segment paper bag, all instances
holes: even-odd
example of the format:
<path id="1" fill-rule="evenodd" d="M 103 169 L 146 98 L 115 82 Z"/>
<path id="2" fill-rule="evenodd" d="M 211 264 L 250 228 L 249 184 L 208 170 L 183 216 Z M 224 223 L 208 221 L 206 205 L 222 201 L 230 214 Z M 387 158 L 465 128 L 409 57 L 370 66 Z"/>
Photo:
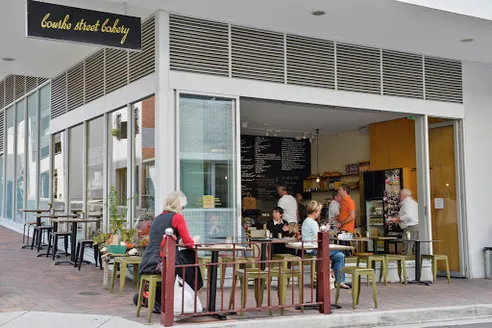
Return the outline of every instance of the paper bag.
<path id="1" fill-rule="evenodd" d="M 253 209 L 257 209 L 256 198 L 252 197 L 250 193 L 248 196 L 243 198 L 243 210 Z"/>

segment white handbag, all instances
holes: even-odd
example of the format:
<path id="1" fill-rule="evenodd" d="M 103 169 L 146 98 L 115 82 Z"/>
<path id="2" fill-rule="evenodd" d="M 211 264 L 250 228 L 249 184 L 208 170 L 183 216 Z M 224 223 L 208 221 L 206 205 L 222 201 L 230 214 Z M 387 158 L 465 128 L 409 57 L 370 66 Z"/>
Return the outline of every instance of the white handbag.
<path id="1" fill-rule="evenodd" d="M 200 300 L 197 296 L 196 301 L 196 312 L 195 309 L 195 291 L 185 282 L 177 275 L 175 280 L 174 291 L 174 315 L 187 314 L 199 313 L 203 312 L 203 308 Z M 182 292 L 184 288 L 184 293 Z M 184 302 L 182 301 L 184 297 Z"/>

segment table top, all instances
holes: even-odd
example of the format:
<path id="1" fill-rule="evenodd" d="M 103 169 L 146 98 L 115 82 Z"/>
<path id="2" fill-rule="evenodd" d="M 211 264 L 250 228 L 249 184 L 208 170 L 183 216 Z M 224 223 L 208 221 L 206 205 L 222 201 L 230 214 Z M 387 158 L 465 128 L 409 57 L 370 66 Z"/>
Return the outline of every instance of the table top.
<path id="1" fill-rule="evenodd" d="M 196 249 L 200 251 L 234 251 L 234 250 L 238 251 L 247 250 L 248 248 L 244 246 L 240 245 L 235 245 L 235 248 L 233 248 L 233 245 L 229 244 L 217 244 L 213 245 L 198 245 Z"/>
<path id="2" fill-rule="evenodd" d="M 27 213 L 49 213 L 53 210 L 47 209 L 23 209 L 22 212 Z M 63 210 L 55 210 L 55 212 L 63 212 Z"/>
<path id="3" fill-rule="evenodd" d="M 68 219 L 62 218 L 58 219 L 54 219 L 53 221 L 59 223 L 87 223 L 100 222 L 100 220 L 98 219 L 72 219 L 66 218 Z"/>
<path id="4" fill-rule="evenodd" d="M 442 241 L 440 240 L 429 240 L 413 239 L 402 239 L 402 241 L 421 242 L 419 243 L 437 243 Z"/>
<path id="5" fill-rule="evenodd" d="M 303 249 L 310 250 L 317 249 L 318 247 L 317 243 L 304 243 L 304 247 L 301 242 L 296 242 L 294 243 L 290 243 L 286 244 L 287 249 L 288 248 L 297 249 Z M 355 248 L 356 247 L 351 246 L 335 244 L 330 244 L 330 250 L 354 250 Z"/>
<path id="6" fill-rule="evenodd" d="M 386 240 L 395 240 L 399 238 L 395 236 L 390 237 L 390 236 L 385 237 L 379 236 L 372 236 L 368 237 L 369 239 Z"/>
<path id="7" fill-rule="evenodd" d="M 45 218 L 50 218 L 54 219 L 59 218 L 78 218 L 79 216 L 80 215 L 70 214 L 50 214 L 48 215 L 39 215 L 36 217 Z"/>
<path id="8" fill-rule="evenodd" d="M 371 238 L 363 237 L 359 238 L 343 239 L 331 239 L 332 241 L 349 242 L 367 242 L 371 241 Z"/>
<path id="9" fill-rule="evenodd" d="M 296 242 L 297 240 L 297 239 L 293 237 L 277 238 L 261 238 L 257 237 L 259 238 L 251 238 L 251 241 L 266 242 L 286 243 Z"/>

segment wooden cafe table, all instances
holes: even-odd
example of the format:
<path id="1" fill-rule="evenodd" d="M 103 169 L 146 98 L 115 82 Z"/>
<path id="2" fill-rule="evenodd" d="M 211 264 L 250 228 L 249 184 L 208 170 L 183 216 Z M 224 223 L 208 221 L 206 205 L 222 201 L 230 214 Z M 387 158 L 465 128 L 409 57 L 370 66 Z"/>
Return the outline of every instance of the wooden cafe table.
<path id="1" fill-rule="evenodd" d="M 71 218 L 73 219 L 67 218 L 58 218 L 60 219 L 55 219 L 52 221 L 58 224 L 59 223 L 70 223 L 72 224 L 71 233 L 71 255 L 70 260 L 66 260 L 60 261 L 55 262 L 55 265 L 66 264 L 68 264 L 75 265 L 76 255 L 75 253 L 77 241 L 76 243 L 77 233 L 77 227 L 79 223 L 83 224 L 100 222 L 100 219 L 81 219 Z M 67 217 L 69 217 L 68 214 Z"/>
<path id="2" fill-rule="evenodd" d="M 40 215 L 44 213 L 50 213 L 53 211 L 50 209 L 23 209 L 22 212 L 25 213 L 31 213 L 35 214 L 36 218 L 35 226 L 41 226 L 41 219 Z M 30 249 L 31 247 L 30 243 L 29 242 L 29 236 L 27 239 L 27 244 L 25 244 L 20 248 L 23 249 Z M 24 226 L 29 223 L 29 221 L 25 221 L 25 218 L 24 220 Z M 42 249 L 42 247 L 39 248 Z M 23 239 L 24 241 L 24 236 Z"/>

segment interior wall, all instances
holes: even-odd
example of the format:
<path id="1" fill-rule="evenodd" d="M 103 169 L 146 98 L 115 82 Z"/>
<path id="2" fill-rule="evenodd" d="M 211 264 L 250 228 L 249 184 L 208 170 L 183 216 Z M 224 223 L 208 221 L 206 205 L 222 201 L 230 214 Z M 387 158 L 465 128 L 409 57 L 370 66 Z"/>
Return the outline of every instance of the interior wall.
<path id="1" fill-rule="evenodd" d="M 492 139 L 492 130 L 490 126 L 492 119 L 492 65 L 472 62 L 463 62 L 463 92 L 465 109 L 464 134 L 466 201 L 466 226 L 468 238 L 469 272 L 469 278 L 485 278 L 483 247 L 492 245 L 492 220 L 490 220 L 490 195 L 488 191 L 490 184 L 490 164 L 492 160 L 492 148 L 485 142 Z"/>
<path id="2" fill-rule="evenodd" d="M 345 165 L 369 160 L 370 155 L 369 140 L 369 135 L 358 130 L 332 135 L 320 135 L 319 140 L 320 145 L 319 148 L 319 172 L 339 172 L 345 175 Z M 316 139 L 312 142 L 311 153 L 311 166 L 313 174 L 317 172 L 317 156 Z M 360 224 L 360 194 L 359 190 L 353 190 L 351 194 L 357 207 L 356 214 L 357 224 Z M 312 199 L 321 202 L 325 202 L 325 198 L 331 199 L 332 192 L 312 192 Z M 360 178 L 358 176 L 342 178 L 342 181 L 356 181 Z"/>

